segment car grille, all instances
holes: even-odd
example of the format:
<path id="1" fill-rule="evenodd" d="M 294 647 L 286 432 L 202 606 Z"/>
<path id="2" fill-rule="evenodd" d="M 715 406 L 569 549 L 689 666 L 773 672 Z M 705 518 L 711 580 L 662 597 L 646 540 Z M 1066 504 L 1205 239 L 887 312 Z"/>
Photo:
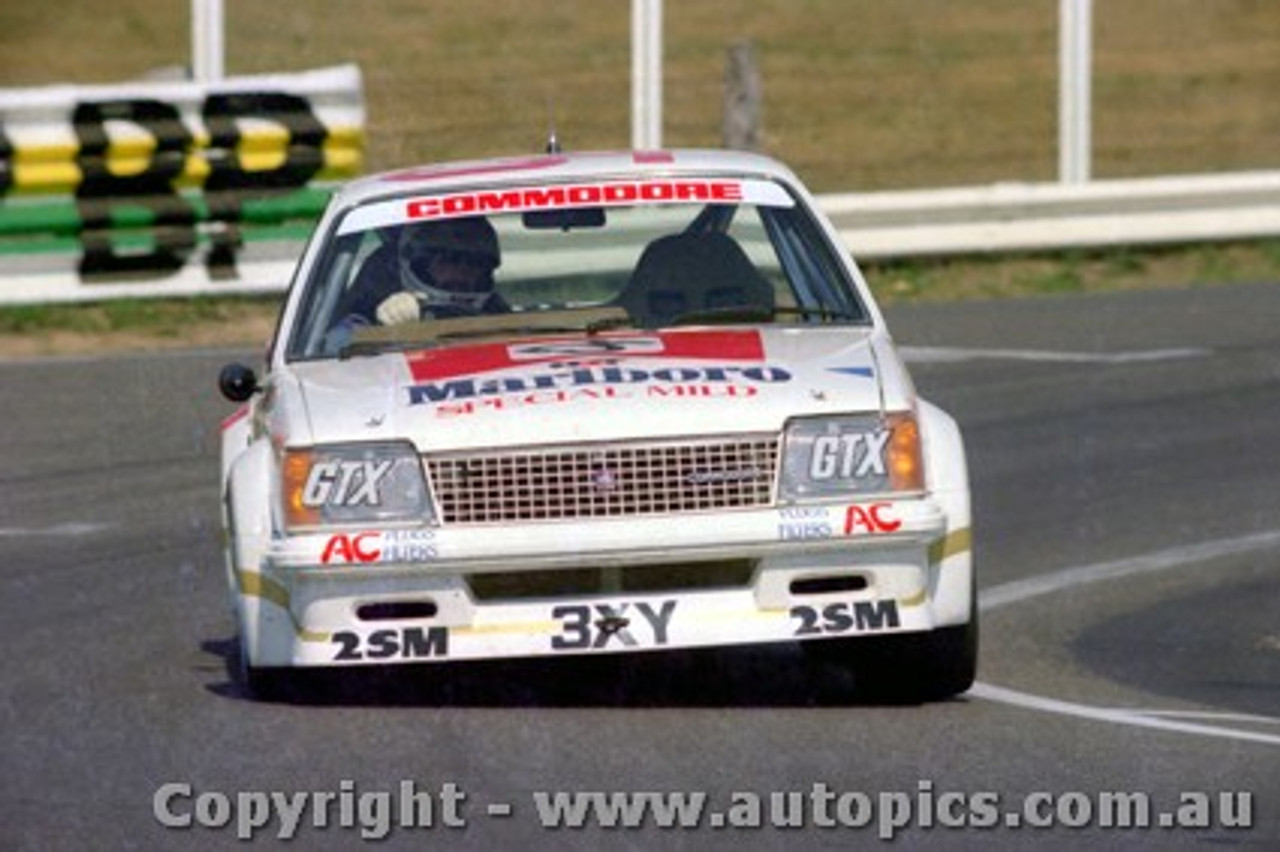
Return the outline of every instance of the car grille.
<path id="1" fill-rule="evenodd" d="M 700 440 L 637 444 L 610 444 L 591 447 L 549 448 L 459 456 L 430 456 L 425 461 L 444 524 L 463 524 L 676 514 L 771 505 L 780 441 L 776 434 Z"/>

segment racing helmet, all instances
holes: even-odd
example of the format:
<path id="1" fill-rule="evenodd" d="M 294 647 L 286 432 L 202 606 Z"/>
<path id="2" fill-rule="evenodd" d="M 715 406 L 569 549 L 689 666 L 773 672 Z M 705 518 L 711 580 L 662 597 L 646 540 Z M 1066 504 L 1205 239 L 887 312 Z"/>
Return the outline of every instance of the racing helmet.
<path id="1" fill-rule="evenodd" d="M 479 311 L 494 292 L 493 270 L 500 266 L 500 254 L 496 232 L 484 217 L 466 217 L 421 224 L 405 229 L 400 236 L 397 248 L 397 259 L 402 280 L 407 287 L 426 296 L 429 304 Z M 470 274 L 463 277 L 438 280 L 430 271 L 433 259 L 442 255 L 447 261 L 470 268 Z"/>

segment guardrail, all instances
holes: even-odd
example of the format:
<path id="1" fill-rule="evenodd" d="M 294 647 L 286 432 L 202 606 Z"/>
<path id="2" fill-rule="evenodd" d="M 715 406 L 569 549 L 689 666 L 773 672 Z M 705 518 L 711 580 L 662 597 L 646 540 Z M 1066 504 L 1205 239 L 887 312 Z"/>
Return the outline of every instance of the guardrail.
<path id="1" fill-rule="evenodd" d="M 361 76 L 355 65 L 297 73 L 238 77 L 209 83 L 152 81 L 104 86 L 61 86 L 0 90 L 0 303 L 84 301 L 127 296 L 163 296 L 284 289 L 300 247 L 327 201 L 332 184 L 360 173 L 363 159 L 364 118 Z"/>
<path id="2" fill-rule="evenodd" d="M 1076 184 L 998 184 L 989 186 L 820 196 L 818 201 L 857 258 L 872 259 L 986 253 L 1000 253 L 1280 237 L 1280 171 L 1251 172 L 1095 181 Z"/>

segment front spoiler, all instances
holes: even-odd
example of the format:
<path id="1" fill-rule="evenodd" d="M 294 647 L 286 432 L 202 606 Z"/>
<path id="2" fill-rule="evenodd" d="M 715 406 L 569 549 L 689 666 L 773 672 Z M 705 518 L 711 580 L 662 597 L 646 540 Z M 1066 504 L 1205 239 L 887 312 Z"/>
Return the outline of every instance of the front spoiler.
<path id="1" fill-rule="evenodd" d="M 646 592 L 611 591 L 524 599 L 480 599 L 471 591 L 464 568 L 447 569 L 441 564 L 329 568 L 269 565 L 266 572 L 240 572 L 239 581 L 241 620 L 254 666 L 330 666 L 636 652 L 801 641 L 927 630 L 968 621 L 972 573 L 968 528 L 946 533 L 941 524 L 926 524 L 907 533 L 837 541 L 776 544 L 736 552 L 750 557 L 751 580 L 740 587 Z M 495 568 L 484 559 L 473 566 L 478 574 Z M 416 608 L 413 618 L 397 616 L 407 608 Z M 686 570 L 698 571 L 698 563 L 690 561 Z"/>

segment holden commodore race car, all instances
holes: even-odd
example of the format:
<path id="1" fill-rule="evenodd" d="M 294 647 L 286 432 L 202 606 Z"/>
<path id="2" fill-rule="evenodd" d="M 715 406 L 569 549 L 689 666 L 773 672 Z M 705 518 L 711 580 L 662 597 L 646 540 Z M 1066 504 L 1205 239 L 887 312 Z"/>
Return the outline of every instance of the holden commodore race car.
<path id="1" fill-rule="evenodd" d="M 917 395 L 861 272 L 793 172 L 768 157 L 715 150 L 542 155 L 407 169 L 359 179 L 335 193 L 299 263 L 263 368 L 229 364 L 219 378 L 223 394 L 241 405 L 223 424 L 221 465 L 228 582 L 240 636 L 241 674 L 250 693 L 271 694 L 302 668 L 654 652 L 798 642 L 820 673 L 845 664 L 865 691 L 925 701 L 965 691 L 974 680 L 977 646 L 968 482 L 962 436 L 953 418 Z"/>

